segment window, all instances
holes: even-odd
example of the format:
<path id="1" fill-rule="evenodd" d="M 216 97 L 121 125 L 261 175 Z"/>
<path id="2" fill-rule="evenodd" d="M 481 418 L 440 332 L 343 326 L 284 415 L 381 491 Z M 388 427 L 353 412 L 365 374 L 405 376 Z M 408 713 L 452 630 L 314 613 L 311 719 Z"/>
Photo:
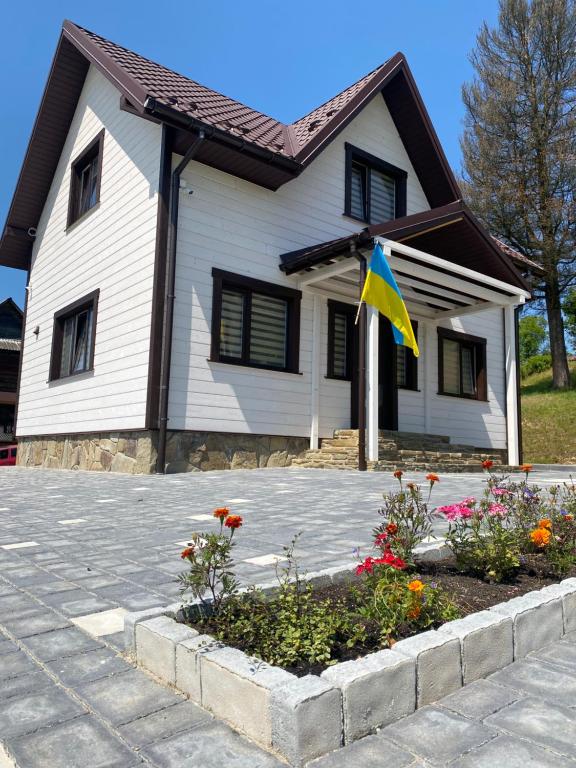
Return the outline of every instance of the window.
<path id="1" fill-rule="evenodd" d="M 405 389 L 418 390 L 418 366 L 417 359 L 410 348 L 402 345 L 396 345 L 396 383 L 399 388 Z M 412 327 L 417 341 L 418 338 L 418 323 L 412 320 Z"/>
<path id="2" fill-rule="evenodd" d="M 211 360 L 298 373 L 299 363 L 300 291 L 213 269 L 214 288 L 213 303 Z"/>
<path id="3" fill-rule="evenodd" d="M 344 380 L 352 380 L 354 332 L 354 321 L 357 307 L 329 300 L 328 305 L 329 314 L 328 321 L 328 364 L 327 377 Z"/>
<path id="4" fill-rule="evenodd" d="M 406 172 L 378 158 L 346 143 L 345 214 L 368 223 L 377 224 L 406 215 Z"/>
<path id="5" fill-rule="evenodd" d="M 72 162 L 68 218 L 68 228 L 99 203 L 104 135 L 104 129 L 98 135 L 79 156 Z"/>
<path id="6" fill-rule="evenodd" d="M 438 328 L 439 346 L 439 394 L 482 400 L 487 400 L 486 367 L 486 340 L 481 338 L 455 332 L 448 329 Z"/>
<path id="7" fill-rule="evenodd" d="M 99 292 L 96 291 L 55 314 L 50 372 L 50 380 L 60 379 L 76 375 L 93 369 L 93 365 L 97 307 Z"/>

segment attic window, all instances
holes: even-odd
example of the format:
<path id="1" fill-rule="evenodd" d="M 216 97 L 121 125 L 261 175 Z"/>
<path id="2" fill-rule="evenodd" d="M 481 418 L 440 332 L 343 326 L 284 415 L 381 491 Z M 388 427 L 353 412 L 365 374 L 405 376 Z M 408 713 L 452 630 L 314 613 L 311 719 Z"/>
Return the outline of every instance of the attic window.
<path id="1" fill-rule="evenodd" d="M 406 181 L 407 175 L 405 171 L 346 143 L 345 190 L 345 215 L 370 224 L 379 224 L 406 215 Z"/>
<path id="2" fill-rule="evenodd" d="M 69 227 L 85 215 L 99 203 L 102 165 L 104 130 L 102 130 L 86 148 L 71 164 L 71 178 L 67 227 Z"/>

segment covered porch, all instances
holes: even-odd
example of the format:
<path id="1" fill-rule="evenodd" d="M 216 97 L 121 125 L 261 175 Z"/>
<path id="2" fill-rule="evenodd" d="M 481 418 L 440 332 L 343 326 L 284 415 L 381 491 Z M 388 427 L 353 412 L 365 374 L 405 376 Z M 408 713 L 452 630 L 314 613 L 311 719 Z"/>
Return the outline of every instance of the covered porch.
<path id="1" fill-rule="evenodd" d="M 380 243 L 393 272 L 412 320 L 418 322 L 418 341 L 421 352 L 421 388 L 419 397 L 423 408 L 422 436 L 434 432 L 434 412 L 440 395 L 448 395 L 439 384 L 441 361 L 433 368 L 438 329 L 445 332 L 450 320 L 470 317 L 487 310 L 497 310 L 503 351 L 501 362 L 505 384 L 502 408 L 505 420 L 505 443 L 509 464 L 518 464 L 521 460 L 517 357 L 517 309 L 529 298 L 528 285 L 518 270 L 461 202 L 438 209 L 392 221 L 337 240 L 285 255 L 280 268 L 295 279 L 300 289 L 312 298 L 312 368 L 310 398 L 310 448 L 318 449 L 320 436 L 322 361 L 321 310 L 326 301 L 357 306 L 374 243 Z M 362 306 L 358 320 L 357 341 L 358 349 L 350 397 L 357 400 L 358 466 L 364 470 L 369 462 L 378 462 L 380 429 L 384 426 L 382 416 L 395 392 L 390 380 L 395 374 L 382 358 L 388 354 L 382 338 L 383 322 L 374 308 Z"/>

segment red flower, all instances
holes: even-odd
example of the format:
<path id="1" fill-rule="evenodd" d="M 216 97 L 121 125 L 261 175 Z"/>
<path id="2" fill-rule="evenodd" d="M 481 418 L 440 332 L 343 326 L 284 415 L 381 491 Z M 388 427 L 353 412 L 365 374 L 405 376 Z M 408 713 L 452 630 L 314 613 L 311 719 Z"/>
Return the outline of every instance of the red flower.
<path id="1" fill-rule="evenodd" d="M 376 560 L 375 562 L 378 564 L 383 564 L 388 565 L 398 570 L 403 570 L 406 566 L 406 562 L 402 559 L 394 555 L 391 551 L 387 551 L 383 557 Z"/>
<path id="2" fill-rule="evenodd" d="M 236 515 L 228 515 L 225 520 L 224 525 L 231 529 L 236 529 L 242 526 L 243 520 L 242 516 Z"/>
<path id="3" fill-rule="evenodd" d="M 391 535 L 395 535 L 397 533 L 398 529 L 398 528 L 397 524 L 393 523 L 389 523 L 386 527 L 386 532 Z"/>
<path id="4" fill-rule="evenodd" d="M 376 546 L 385 546 L 387 545 L 387 541 L 388 535 L 386 532 L 381 532 L 376 535 L 374 541 Z"/>
<path id="5" fill-rule="evenodd" d="M 229 509 L 225 507 L 221 508 L 219 508 L 215 510 L 214 509 L 213 516 L 215 517 L 221 520 L 221 521 L 226 519 L 230 513 Z"/>
<path id="6" fill-rule="evenodd" d="M 439 481 L 440 480 L 438 475 L 434 473 L 430 473 L 426 475 L 426 479 L 432 484 Z"/>
<path id="7" fill-rule="evenodd" d="M 487 470 L 489 470 L 493 467 L 494 463 L 492 460 L 484 460 L 482 463 L 482 467 Z"/>
<path id="8" fill-rule="evenodd" d="M 180 556 L 182 559 L 186 559 L 190 557 L 194 554 L 194 548 L 192 547 L 187 547 L 182 551 Z"/>
<path id="9" fill-rule="evenodd" d="M 393 475 L 396 479 L 400 479 L 403 475 L 404 474 L 402 470 L 398 469 L 393 473 Z"/>
<path id="10" fill-rule="evenodd" d="M 375 560 L 371 557 L 367 557 L 364 562 L 358 565 L 356 569 L 356 575 L 360 575 L 364 572 L 372 573 L 373 567 Z"/>

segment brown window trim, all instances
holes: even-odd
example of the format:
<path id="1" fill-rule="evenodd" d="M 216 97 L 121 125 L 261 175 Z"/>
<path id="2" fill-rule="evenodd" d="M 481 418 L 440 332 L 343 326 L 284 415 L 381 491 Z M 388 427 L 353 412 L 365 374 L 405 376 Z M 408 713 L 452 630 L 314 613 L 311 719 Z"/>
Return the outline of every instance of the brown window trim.
<path id="1" fill-rule="evenodd" d="M 395 219 L 406 215 L 407 205 L 407 172 L 377 157 L 346 142 L 345 147 L 345 196 L 344 215 L 364 223 L 383 223 L 370 221 L 370 216 L 366 219 L 355 216 L 352 212 L 351 205 L 351 188 L 352 164 L 355 162 L 383 173 L 395 179 L 396 186 L 395 203 Z M 369 214 L 369 188 L 367 184 L 368 208 Z"/>
<path id="2" fill-rule="evenodd" d="M 301 291 L 284 286 L 270 283 L 219 269 L 214 267 L 212 271 L 213 281 L 213 290 L 210 361 L 246 367 L 296 374 L 300 374 L 299 367 L 300 330 Z M 249 291 L 284 299 L 288 302 L 288 314 L 286 354 L 287 366 L 281 367 L 270 366 L 251 362 L 245 357 L 239 360 L 225 357 L 220 354 L 220 332 L 222 301 L 222 290 L 227 287 L 233 289 L 243 289 Z M 244 326 L 245 338 L 249 333 L 249 323 Z"/>
<path id="3" fill-rule="evenodd" d="M 407 385 L 397 385 L 397 388 L 401 390 L 418 392 L 418 360 L 410 348 L 406 347 L 407 363 Z M 411 322 L 416 340 L 418 342 L 418 322 L 413 320 Z"/>
<path id="4" fill-rule="evenodd" d="M 105 129 L 102 129 L 97 135 L 79 155 L 71 162 L 70 171 L 70 182 L 69 199 L 67 221 L 67 229 L 82 220 L 99 205 L 102 173 L 102 167 L 103 153 Z M 79 166 L 85 162 L 90 155 L 98 158 L 98 167 L 96 189 L 96 200 L 95 204 L 82 214 L 78 214 L 80 187 Z"/>
<path id="5" fill-rule="evenodd" d="M 486 354 L 487 340 L 484 338 L 454 331 L 446 328 L 438 327 L 438 394 L 444 396 L 453 397 L 484 402 L 488 402 L 487 383 L 487 373 Z M 468 395 L 461 392 L 458 394 L 443 391 L 443 342 L 445 339 L 459 342 L 464 345 L 474 346 L 476 351 L 477 376 L 476 381 L 476 395 Z M 462 383 L 460 387 L 462 391 Z"/>
<path id="6" fill-rule="evenodd" d="M 327 342 L 328 346 L 327 355 L 327 371 L 326 378 L 335 380 L 346 381 L 352 381 L 353 375 L 353 370 L 354 352 L 353 348 L 354 332 L 354 322 L 357 309 L 354 305 L 344 303 L 332 300 L 328 300 L 328 335 Z M 334 318 L 337 313 L 346 315 L 347 352 L 346 361 L 346 376 L 341 376 L 334 374 Z"/>
<path id="7" fill-rule="evenodd" d="M 99 297 L 99 288 L 63 308 L 54 314 L 52 342 L 49 377 L 49 381 L 62 381 L 88 373 L 94 370 L 94 358 L 97 316 Z M 63 321 L 68 317 L 90 307 L 92 308 L 92 323 L 91 334 L 88 342 L 89 346 L 89 359 L 87 368 L 81 371 L 63 376 L 60 375 L 62 348 Z"/>

